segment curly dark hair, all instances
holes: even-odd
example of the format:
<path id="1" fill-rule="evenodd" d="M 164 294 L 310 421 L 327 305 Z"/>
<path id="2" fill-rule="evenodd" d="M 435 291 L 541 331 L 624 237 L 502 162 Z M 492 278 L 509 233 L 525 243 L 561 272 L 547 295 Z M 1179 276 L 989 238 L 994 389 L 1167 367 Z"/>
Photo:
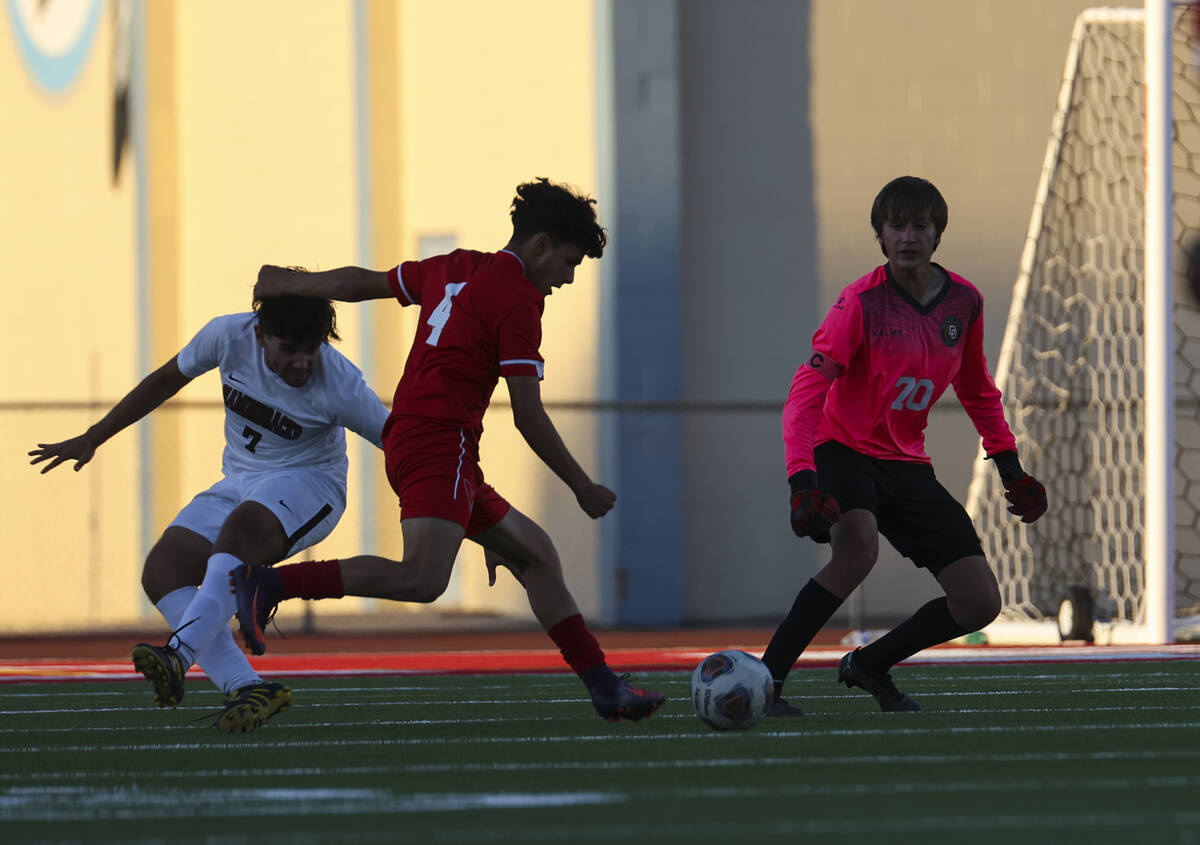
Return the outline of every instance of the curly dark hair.
<path id="1" fill-rule="evenodd" d="M 948 225 L 948 205 L 939 190 L 929 181 L 919 177 L 903 176 L 892 180 L 883 187 L 874 199 L 870 216 L 872 227 L 877 237 L 881 235 L 884 222 L 902 223 L 927 214 L 934 224 L 939 238 Z"/>
<path id="2" fill-rule="evenodd" d="M 257 315 L 259 328 L 265 334 L 280 338 L 303 348 L 313 348 L 331 340 L 340 340 L 336 327 L 336 310 L 331 300 L 295 295 L 283 295 L 271 297 L 254 297 L 253 308 Z"/>
<path id="3" fill-rule="evenodd" d="M 554 183 L 544 177 L 518 185 L 511 206 L 514 241 L 523 241 L 544 231 L 556 247 L 565 243 L 577 246 L 590 258 L 600 258 L 607 243 L 606 231 L 597 221 L 594 199 L 579 192 L 573 187 Z"/>

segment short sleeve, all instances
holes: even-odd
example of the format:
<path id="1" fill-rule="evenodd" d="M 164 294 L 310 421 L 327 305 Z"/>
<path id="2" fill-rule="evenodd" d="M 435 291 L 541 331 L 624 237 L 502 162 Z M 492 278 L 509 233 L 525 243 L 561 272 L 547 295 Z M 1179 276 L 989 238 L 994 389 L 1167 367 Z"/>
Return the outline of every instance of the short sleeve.
<path id="1" fill-rule="evenodd" d="M 419 262 L 409 261 L 392 268 L 388 274 L 388 283 L 395 298 L 403 305 L 417 304 L 419 300 L 411 293 L 410 287 L 417 287 L 416 283 L 419 276 Z"/>
<path id="2" fill-rule="evenodd" d="M 523 376 L 535 376 L 541 380 L 544 376 L 544 361 L 539 351 L 541 336 L 541 310 L 536 302 L 529 302 L 513 309 L 499 325 L 498 338 L 500 373 L 502 377 Z"/>
<path id="3" fill-rule="evenodd" d="M 457 270 L 457 259 L 463 251 L 459 250 L 448 254 L 435 256 L 417 261 L 405 261 L 388 273 L 389 282 L 393 294 L 402 305 L 422 304 L 425 285 L 427 280 L 440 280 L 444 283 Z"/>
<path id="4" fill-rule="evenodd" d="M 248 319 L 252 318 L 252 314 L 239 314 L 216 317 L 209 321 L 183 348 L 178 355 L 177 362 L 181 373 L 188 378 L 194 378 L 217 367 L 228 348 L 230 339 Z"/>
<path id="5" fill-rule="evenodd" d="M 339 352 L 326 344 L 322 362 L 328 375 L 329 393 L 337 422 L 382 449 L 382 430 L 389 412 L 376 393 L 366 384 L 360 369 Z"/>

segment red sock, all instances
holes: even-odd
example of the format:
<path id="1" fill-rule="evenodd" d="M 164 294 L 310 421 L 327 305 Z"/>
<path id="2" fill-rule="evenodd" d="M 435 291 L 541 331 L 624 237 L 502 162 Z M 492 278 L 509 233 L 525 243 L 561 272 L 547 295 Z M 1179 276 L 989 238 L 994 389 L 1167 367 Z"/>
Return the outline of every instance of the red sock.
<path id="1" fill-rule="evenodd" d="M 606 664 L 604 654 L 595 638 L 587 627 L 581 614 L 575 614 L 562 620 L 549 629 L 547 633 L 559 648 L 565 660 L 578 675 L 583 676 L 587 670 Z"/>
<path id="2" fill-rule="evenodd" d="M 284 565 L 277 568 L 280 578 L 283 599 L 295 598 L 312 599 L 339 598 L 345 595 L 338 558 L 324 561 L 313 561 Z"/>

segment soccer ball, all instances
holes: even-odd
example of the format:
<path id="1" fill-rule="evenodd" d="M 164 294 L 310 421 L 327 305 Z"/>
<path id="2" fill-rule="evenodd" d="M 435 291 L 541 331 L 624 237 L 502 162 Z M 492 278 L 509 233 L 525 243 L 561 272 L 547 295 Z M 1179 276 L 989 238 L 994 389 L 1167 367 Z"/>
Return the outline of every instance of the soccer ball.
<path id="1" fill-rule="evenodd" d="M 723 650 L 710 655 L 699 664 L 693 673 L 691 685 L 693 707 L 698 717 L 712 728 L 719 730 L 745 730 L 755 726 L 763 719 L 773 696 L 773 680 L 769 670 L 761 660 L 741 650 Z"/>

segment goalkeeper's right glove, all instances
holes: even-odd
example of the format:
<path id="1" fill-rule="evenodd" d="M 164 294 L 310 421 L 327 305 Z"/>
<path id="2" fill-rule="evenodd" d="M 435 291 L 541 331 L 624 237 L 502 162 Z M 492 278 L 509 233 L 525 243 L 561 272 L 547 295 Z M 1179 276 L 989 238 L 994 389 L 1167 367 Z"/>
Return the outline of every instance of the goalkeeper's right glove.
<path id="1" fill-rule="evenodd" d="M 838 502 L 831 496 L 817 488 L 817 473 L 812 470 L 802 470 L 789 477 L 789 483 L 791 490 L 791 525 L 793 532 L 799 537 L 811 537 L 816 543 L 830 543 L 830 529 L 841 518 L 841 512 Z"/>

